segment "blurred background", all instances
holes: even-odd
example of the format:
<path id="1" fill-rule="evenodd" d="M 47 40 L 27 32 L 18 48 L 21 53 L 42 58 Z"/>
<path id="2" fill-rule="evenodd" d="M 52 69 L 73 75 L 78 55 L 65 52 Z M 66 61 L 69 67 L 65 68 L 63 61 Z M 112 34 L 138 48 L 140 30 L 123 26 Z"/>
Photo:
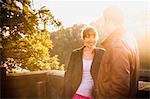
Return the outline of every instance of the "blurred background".
<path id="1" fill-rule="evenodd" d="M 55 0 L 22 0 L 24 1 L 16 0 L 4 0 L 6 1 L 0 0 L 1 8 L 1 25 L 0 32 L 1 30 L 0 47 L 1 55 L 0 57 L 2 66 L 7 67 L 7 72 L 24 72 L 44 70 L 66 70 L 67 66 L 72 50 L 79 47 L 83 45 L 83 44 L 80 38 L 80 33 L 83 27 L 90 24 L 94 26 L 98 30 L 99 36 L 99 40 L 97 46 L 99 46 L 102 39 L 105 34 L 103 31 L 103 22 L 102 15 L 105 8 L 112 5 L 116 5 L 120 7 L 124 12 L 125 24 L 127 31 L 133 33 L 137 40 L 140 52 L 141 68 L 149 71 L 150 65 L 150 45 L 149 47 L 150 39 L 150 0 L 127 1 L 119 0 L 114 1 L 108 0 L 109 1 L 97 0 L 93 1 L 89 0 L 74 1 L 62 0 L 61 1 Z"/>
<path id="2" fill-rule="evenodd" d="M 105 34 L 103 30 L 103 20 L 102 15 L 105 8 L 109 6 L 114 5 L 120 6 L 124 13 L 125 22 L 124 26 L 128 32 L 133 33 L 138 43 L 140 54 L 140 58 L 141 62 L 140 67 L 140 75 L 137 98 L 144 99 L 149 99 L 150 87 L 150 25 L 150 0 L 131 0 L 133 1 L 125 0 L 71 0 L 0 0 L 0 84 L 1 92 L 0 97 L 6 99 L 6 98 L 21 99 L 61 99 L 62 89 L 63 91 L 64 74 L 64 70 L 66 70 L 71 53 L 73 49 L 80 47 L 83 45 L 80 35 L 81 30 L 87 25 L 91 25 L 95 27 L 98 31 L 99 39 L 97 45 L 98 48 Z"/>

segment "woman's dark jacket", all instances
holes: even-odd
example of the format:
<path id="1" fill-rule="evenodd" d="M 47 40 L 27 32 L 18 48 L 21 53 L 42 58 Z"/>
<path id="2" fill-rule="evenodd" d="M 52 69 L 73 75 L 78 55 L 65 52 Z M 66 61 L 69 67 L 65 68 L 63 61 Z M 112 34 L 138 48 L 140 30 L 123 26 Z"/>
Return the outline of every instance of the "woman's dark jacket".
<path id="1" fill-rule="evenodd" d="M 67 99 L 71 99 L 76 92 L 78 88 L 79 87 L 82 80 L 82 76 L 83 66 L 82 59 L 83 51 L 84 47 L 80 47 L 82 48 L 79 48 L 73 51 L 71 55 L 67 70 L 65 73 L 64 84 L 64 88 L 62 98 Z M 95 52 L 94 57 L 91 68 L 91 70 L 90 70 L 92 78 L 93 78 L 94 86 L 92 93 L 93 97 L 96 97 L 96 88 L 95 88 L 97 77 L 98 72 L 102 57 L 105 51 L 104 49 L 99 48 L 95 48 L 94 51 Z"/>

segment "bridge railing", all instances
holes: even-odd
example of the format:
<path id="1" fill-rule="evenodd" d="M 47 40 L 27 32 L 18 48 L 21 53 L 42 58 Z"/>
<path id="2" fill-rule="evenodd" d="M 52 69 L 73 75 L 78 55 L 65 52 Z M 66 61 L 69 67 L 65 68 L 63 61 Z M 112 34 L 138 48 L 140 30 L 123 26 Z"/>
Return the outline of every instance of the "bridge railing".
<path id="1" fill-rule="evenodd" d="M 25 73 L 7 74 L 6 73 L 6 69 L 3 67 L 1 67 L 0 70 L 0 75 L 1 87 L 0 85 L 1 91 L 1 98 L 7 99 L 5 98 L 23 99 L 59 99 L 63 98 L 61 96 L 63 90 L 64 78 L 64 71 L 53 70 L 47 71 L 38 71 Z M 142 82 L 140 81 L 140 84 L 138 94 L 138 98 L 149 98 L 149 94 L 150 90 L 148 88 L 150 88 L 150 87 L 149 77 L 148 79 L 146 75 L 150 75 L 148 71 L 144 72 L 142 71 L 141 73 L 140 80 L 143 80 L 146 82 Z M 149 87 L 147 88 L 144 88 L 144 86 L 149 86 Z"/>

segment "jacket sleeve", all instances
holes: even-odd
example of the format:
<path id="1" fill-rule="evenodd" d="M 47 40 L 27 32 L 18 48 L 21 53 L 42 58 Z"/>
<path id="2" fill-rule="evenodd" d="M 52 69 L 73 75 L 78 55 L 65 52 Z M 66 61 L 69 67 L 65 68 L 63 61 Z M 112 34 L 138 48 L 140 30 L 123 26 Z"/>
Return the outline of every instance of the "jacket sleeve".
<path id="1" fill-rule="evenodd" d="M 114 48 L 113 47 L 110 53 L 110 64 L 109 62 L 110 70 L 110 96 L 115 97 L 128 97 L 130 88 L 130 63 L 129 59 L 130 55 L 129 53 L 130 53 L 128 49 Z"/>
<path id="2" fill-rule="evenodd" d="M 69 63 L 67 69 L 65 73 L 64 80 L 64 86 L 63 95 L 62 95 L 64 99 L 68 99 L 69 97 L 70 95 L 71 97 L 71 76 L 73 69 L 74 64 L 73 66 L 74 62 L 74 53 L 73 51 L 70 57 Z"/>

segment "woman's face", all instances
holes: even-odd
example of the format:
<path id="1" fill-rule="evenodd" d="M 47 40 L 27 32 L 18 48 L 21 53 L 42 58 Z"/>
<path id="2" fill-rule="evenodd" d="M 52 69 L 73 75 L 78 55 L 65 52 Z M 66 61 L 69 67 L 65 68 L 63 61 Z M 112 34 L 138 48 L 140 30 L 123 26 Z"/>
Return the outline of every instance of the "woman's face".
<path id="1" fill-rule="evenodd" d="M 84 45 L 89 48 L 94 48 L 95 47 L 97 42 L 97 38 L 93 35 L 88 35 L 90 36 L 85 36 L 83 39 Z"/>

